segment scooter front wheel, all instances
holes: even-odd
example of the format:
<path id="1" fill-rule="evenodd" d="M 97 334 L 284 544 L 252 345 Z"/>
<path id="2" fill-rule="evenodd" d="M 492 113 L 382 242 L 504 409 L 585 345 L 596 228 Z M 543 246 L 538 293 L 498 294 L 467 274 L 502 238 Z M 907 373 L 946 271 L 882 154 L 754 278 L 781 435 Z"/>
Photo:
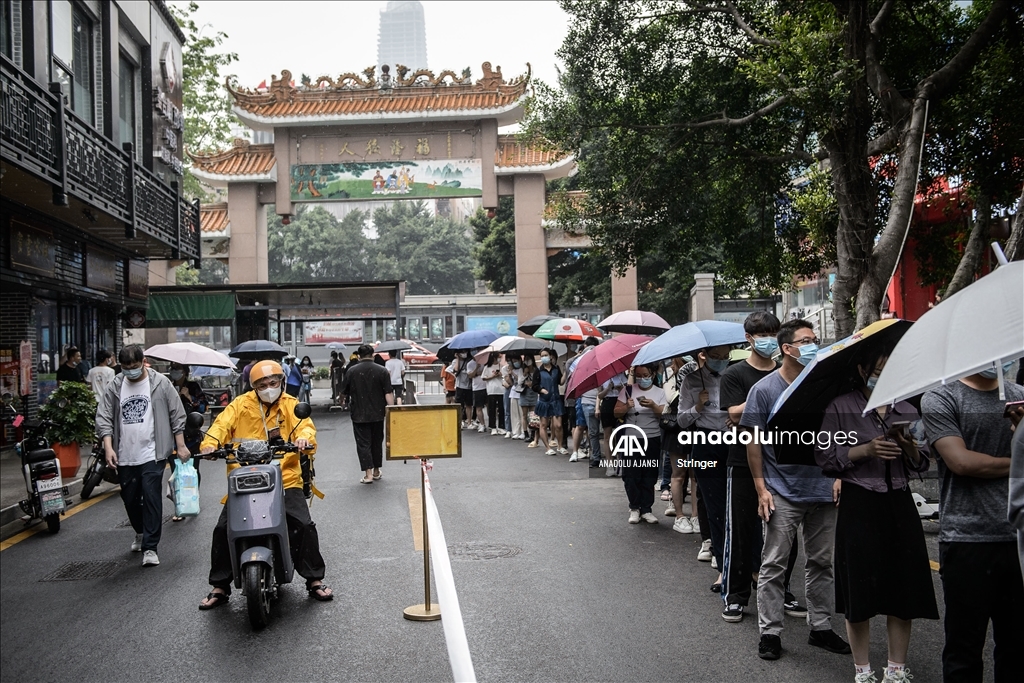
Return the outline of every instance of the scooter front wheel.
<path id="1" fill-rule="evenodd" d="M 270 597 L 272 590 L 271 568 L 265 564 L 260 562 L 252 562 L 244 566 L 244 591 L 246 596 L 249 620 L 252 628 L 258 630 L 268 626 L 270 613 Z"/>
<path id="2" fill-rule="evenodd" d="M 89 469 L 83 481 L 83 484 L 80 496 L 83 501 L 88 500 L 91 496 L 95 487 L 99 484 L 102 479 L 102 471 L 95 465 Z"/>

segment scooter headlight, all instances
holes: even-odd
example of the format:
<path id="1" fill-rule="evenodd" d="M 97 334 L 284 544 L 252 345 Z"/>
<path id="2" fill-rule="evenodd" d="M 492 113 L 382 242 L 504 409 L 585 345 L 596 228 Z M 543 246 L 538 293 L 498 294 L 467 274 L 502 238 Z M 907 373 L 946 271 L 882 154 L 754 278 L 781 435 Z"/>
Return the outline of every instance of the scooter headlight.
<path id="1" fill-rule="evenodd" d="M 240 492 L 246 492 L 263 490 L 267 490 L 271 488 L 271 478 L 269 473 L 265 472 L 256 472 L 236 476 L 235 481 L 236 491 Z"/>

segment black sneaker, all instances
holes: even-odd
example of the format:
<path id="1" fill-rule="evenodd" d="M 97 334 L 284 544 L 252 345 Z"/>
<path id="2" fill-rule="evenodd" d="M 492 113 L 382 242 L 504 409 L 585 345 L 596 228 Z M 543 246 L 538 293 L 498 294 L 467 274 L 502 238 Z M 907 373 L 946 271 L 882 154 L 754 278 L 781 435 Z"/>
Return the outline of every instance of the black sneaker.
<path id="1" fill-rule="evenodd" d="M 784 599 L 784 610 L 786 615 L 789 616 L 802 618 L 806 617 L 808 612 L 806 608 L 799 603 L 794 595 L 788 591 L 786 591 Z"/>
<path id="2" fill-rule="evenodd" d="M 744 606 L 737 604 L 729 604 L 722 613 L 722 617 L 726 622 L 735 623 L 742 621 L 744 614 Z"/>
<path id="3" fill-rule="evenodd" d="M 827 630 L 811 631 L 808 640 L 808 644 L 813 646 L 820 647 L 836 654 L 851 654 L 851 649 L 849 644 L 836 634 L 832 629 Z"/>
<path id="4" fill-rule="evenodd" d="M 780 658 L 781 654 L 781 638 L 777 635 L 772 635 L 766 634 L 761 636 L 758 648 L 758 655 L 761 659 L 770 660 L 776 660 Z"/>

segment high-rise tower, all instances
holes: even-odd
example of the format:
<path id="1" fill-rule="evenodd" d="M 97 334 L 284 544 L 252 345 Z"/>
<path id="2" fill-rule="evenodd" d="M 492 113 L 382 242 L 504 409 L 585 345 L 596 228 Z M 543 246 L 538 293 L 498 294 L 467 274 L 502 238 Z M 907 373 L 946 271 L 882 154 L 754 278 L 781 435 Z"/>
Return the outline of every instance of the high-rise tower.
<path id="1" fill-rule="evenodd" d="M 391 75 L 395 74 L 395 66 L 400 63 L 413 71 L 428 68 L 426 45 L 425 24 L 422 3 L 415 1 L 390 1 L 380 15 L 377 67 L 380 74 L 380 66 L 386 64 L 391 67 Z"/>

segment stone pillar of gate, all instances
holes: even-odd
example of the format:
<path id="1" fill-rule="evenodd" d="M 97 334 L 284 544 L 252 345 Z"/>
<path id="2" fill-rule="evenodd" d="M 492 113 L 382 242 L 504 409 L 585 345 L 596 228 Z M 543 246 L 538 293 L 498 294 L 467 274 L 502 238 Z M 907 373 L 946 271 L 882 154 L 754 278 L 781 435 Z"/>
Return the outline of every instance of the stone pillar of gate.
<path id="1" fill-rule="evenodd" d="M 638 306 L 637 272 L 635 265 L 626 270 L 622 277 L 618 277 L 613 272 L 611 286 L 611 312 L 613 313 L 625 310 L 636 310 Z"/>
<path id="2" fill-rule="evenodd" d="M 714 309 L 715 305 L 714 286 L 715 274 L 703 273 L 694 274 L 695 284 L 690 293 L 690 322 L 714 319 Z"/>
<path id="3" fill-rule="evenodd" d="M 259 202 L 259 187 L 257 183 L 230 183 L 228 189 L 228 211 L 231 228 L 231 236 L 229 248 L 229 284 L 255 284 L 268 282 L 266 209 Z"/>
<path id="4" fill-rule="evenodd" d="M 544 230 L 542 224 L 545 201 L 545 177 L 539 174 L 514 175 L 513 188 L 514 201 L 517 314 L 520 323 L 538 315 L 546 314 L 549 310 L 547 256 Z"/>

